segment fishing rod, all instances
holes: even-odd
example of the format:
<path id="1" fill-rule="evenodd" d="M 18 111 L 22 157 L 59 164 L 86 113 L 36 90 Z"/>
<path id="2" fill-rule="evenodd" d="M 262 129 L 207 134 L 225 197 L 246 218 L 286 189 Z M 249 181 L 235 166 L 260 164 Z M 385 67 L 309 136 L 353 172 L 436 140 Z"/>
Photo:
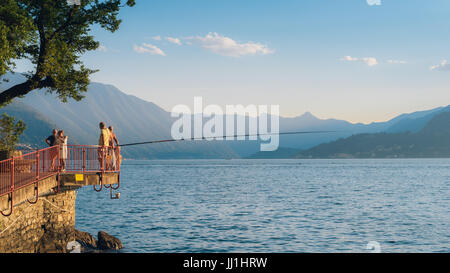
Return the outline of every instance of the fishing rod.
<path id="1" fill-rule="evenodd" d="M 294 135 L 305 134 L 326 133 L 333 133 L 338 131 L 299 131 L 297 132 L 288 132 L 276 133 L 254 134 L 239 135 L 223 136 L 216 136 L 206 137 L 196 138 L 180 139 L 176 139 L 156 140 L 152 141 L 140 142 L 125 144 L 117 145 L 120 147 L 124 147 L 140 145 L 151 144 L 161 143 L 172 142 L 187 141 L 206 140 L 211 139 L 228 138 L 247 137 L 251 137 L 256 136 L 254 137 L 273 135 Z"/>

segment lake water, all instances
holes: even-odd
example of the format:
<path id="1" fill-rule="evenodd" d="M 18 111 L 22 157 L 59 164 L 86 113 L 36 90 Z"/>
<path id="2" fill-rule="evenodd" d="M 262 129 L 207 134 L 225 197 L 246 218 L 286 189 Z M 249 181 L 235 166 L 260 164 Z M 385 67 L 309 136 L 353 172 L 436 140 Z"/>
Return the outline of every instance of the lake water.
<path id="1" fill-rule="evenodd" d="M 120 200 L 110 200 L 109 189 L 98 193 L 90 187 L 80 189 L 77 199 L 76 212 L 76 228 L 96 235 L 99 230 L 104 230 L 122 240 L 125 247 L 122 252 L 367 252 L 366 246 L 371 241 L 378 241 L 382 252 L 450 252 L 450 159 L 298 160 L 178 160 L 126 161 L 122 168 L 121 177 Z"/>

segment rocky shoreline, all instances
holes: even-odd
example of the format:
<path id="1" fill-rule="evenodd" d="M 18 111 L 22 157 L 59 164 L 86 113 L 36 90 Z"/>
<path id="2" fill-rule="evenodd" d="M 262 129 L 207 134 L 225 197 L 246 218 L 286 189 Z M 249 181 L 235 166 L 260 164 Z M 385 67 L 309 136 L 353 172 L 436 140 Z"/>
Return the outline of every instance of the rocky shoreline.
<path id="1" fill-rule="evenodd" d="M 122 242 L 117 238 L 103 231 L 99 231 L 97 235 L 97 239 L 92 235 L 90 233 L 77 230 L 75 230 L 75 241 L 81 245 L 81 253 L 95 253 L 104 252 L 117 251 L 123 248 Z M 68 248 L 68 252 L 72 252 L 69 250 Z"/>

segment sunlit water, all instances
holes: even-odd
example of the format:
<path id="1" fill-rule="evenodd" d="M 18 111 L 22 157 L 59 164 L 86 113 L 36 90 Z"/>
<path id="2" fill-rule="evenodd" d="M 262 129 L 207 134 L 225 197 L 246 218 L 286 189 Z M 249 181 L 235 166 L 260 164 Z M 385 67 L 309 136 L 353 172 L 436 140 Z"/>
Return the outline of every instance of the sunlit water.
<path id="1" fill-rule="evenodd" d="M 121 239 L 125 247 L 123 252 L 369 252 L 366 248 L 369 241 L 375 241 L 380 244 L 382 252 L 450 252 L 450 159 L 379 159 L 375 160 L 176 160 L 154 161 L 126 161 L 122 168 L 121 177 L 120 200 L 110 200 L 108 189 L 96 194 L 91 187 L 81 189 L 77 195 L 76 228 L 96 235 L 99 230 L 104 230 Z"/>

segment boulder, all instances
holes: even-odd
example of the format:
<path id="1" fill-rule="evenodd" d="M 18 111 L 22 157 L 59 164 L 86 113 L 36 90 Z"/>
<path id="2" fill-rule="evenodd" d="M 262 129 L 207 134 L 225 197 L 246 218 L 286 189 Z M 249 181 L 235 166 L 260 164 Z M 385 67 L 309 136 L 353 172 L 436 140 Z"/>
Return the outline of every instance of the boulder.
<path id="1" fill-rule="evenodd" d="M 99 231 L 98 234 L 98 238 L 97 247 L 102 250 L 118 250 L 124 247 L 121 241 L 117 238 L 103 231 Z"/>
<path id="2" fill-rule="evenodd" d="M 84 248 L 89 248 L 96 249 L 97 247 L 97 242 L 95 238 L 89 233 L 88 232 L 84 232 L 77 230 L 75 230 L 75 240 L 81 244 Z"/>

